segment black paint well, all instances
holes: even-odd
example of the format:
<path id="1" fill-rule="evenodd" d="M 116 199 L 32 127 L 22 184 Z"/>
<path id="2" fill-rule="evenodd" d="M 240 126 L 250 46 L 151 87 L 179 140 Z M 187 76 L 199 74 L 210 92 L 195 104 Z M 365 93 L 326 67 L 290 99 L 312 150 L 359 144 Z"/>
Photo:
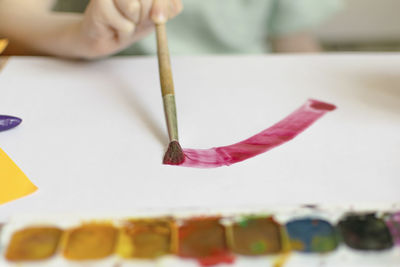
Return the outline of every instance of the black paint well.
<path id="1" fill-rule="evenodd" d="M 391 248 L 393 246 L 393 242 L 388 228 L 384 221 L 376 216 L 373 212 L 368 214 L 349 214 L 346 216 L 339 222 L 338 227 L 341 233 L 343 240 L 345 244 L 354 249 L 363 250 L 382 250 Z"/>

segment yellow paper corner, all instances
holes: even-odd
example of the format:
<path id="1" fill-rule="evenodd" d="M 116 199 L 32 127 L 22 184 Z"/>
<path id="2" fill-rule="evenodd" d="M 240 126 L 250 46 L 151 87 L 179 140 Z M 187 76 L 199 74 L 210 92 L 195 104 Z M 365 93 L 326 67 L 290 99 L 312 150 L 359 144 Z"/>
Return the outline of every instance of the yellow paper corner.
<path id="1" fill-rule="evenodd" d="M 1 39 L 0 37 L 0 54 L 4 51 L 8 44 L 8 40 L 6 39 Z"/>
<path id="2" fill-rule="evenodd" d="M 34 192 L 38 189 L 28 178 L 21 170 L 8 156 L 0 147 L 0 205 L 21 198 L 30 194 Z"/>

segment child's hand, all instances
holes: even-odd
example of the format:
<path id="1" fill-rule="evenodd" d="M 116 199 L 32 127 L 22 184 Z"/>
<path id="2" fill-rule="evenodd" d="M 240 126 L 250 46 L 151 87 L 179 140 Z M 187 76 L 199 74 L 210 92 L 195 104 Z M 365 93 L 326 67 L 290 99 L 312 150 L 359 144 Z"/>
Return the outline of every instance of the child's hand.
<path id="1" fill-rule="evenodd" d="M 94 58 L 108 55 L 123 49 L 144 36 L 154 27 L 154 23 L 164 23 L 169 19 L 174 17 L 181 12 L 182 8 L 181 0 L 91 0 L 86 10 L 78 31 L 79 37 L 79 41 L 83 46 L 85 57 L 90 58 Z"/>

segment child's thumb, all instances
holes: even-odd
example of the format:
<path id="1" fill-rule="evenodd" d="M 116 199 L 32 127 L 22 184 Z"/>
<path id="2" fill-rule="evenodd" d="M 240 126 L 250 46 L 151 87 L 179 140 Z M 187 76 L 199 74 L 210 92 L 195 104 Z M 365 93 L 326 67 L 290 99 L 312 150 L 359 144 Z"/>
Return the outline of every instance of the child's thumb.
<path id="1" fill-rule="evenodd" d="M 151 19 L 152 19 L 154 23 L 159 24 L 165 23 L 167 21 L 168 17 L 168 1 L 170 0 L 154 0 L 151 12 Z"/>

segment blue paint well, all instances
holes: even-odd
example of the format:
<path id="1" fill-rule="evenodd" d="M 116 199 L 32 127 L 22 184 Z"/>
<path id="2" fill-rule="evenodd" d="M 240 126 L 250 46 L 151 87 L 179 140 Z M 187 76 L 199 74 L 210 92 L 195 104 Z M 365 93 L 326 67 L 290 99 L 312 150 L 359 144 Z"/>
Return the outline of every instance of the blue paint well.
<path id="1" fill-rule="evenodd" d="M 336 249 L 338 245 L 338 241 L 336 231 L 334 227 L 328 222 L 320 219 L 305 218 L 303 219 L 298 219 L 290 221 L 286 224 L 286 229 L 289 236 L 290 241 L 294 245 L 293 249 L 300 251 L 307 252 L 328 252 L 332 251 Z"/>

